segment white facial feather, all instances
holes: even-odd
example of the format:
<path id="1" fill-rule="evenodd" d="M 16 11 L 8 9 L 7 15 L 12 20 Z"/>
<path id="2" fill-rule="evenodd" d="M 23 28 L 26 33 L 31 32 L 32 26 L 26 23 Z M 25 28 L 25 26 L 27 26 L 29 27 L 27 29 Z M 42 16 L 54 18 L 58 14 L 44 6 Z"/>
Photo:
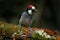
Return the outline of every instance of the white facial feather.
<path id="1" fill-rule="evenodd" d="M 32 5 L 32 9 L 35 9 L 34 5 L 33 7 Z"/>
<path id="2" fill-rule="evenodd" d="M 32 14 L 32 10 L 28 10 L 28 13 L 31 14 Z"/>

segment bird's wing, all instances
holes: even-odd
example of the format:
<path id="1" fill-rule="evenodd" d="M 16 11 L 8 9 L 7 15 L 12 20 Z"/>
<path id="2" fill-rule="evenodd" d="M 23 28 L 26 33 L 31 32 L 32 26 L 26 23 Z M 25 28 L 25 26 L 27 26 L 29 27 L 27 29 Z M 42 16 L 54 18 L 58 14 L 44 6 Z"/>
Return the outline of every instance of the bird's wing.
<path id="1" fill-rule="evenodd" d="M 20 19 L 19 20 L 19 24 L 20 24 L 25 20 L 23 19 L 27 18 L 27 13 L 25 12 L 23 12 Z"/>

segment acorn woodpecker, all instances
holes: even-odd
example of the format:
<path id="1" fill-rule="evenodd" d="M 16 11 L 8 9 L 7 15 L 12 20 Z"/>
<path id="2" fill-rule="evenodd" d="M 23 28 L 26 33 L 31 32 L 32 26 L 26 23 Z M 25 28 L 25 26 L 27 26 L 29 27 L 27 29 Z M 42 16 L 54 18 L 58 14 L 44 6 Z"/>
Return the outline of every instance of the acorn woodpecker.
<path id="1" fill-rule="evenodd" d="M 19 20 L 19 25 L 21 26 L 22 25 L 30 27 L 32 23 L 33 19 L 33 15 L 35 11 L 38 11 L 34 8 L 36 7 L 32 5 L 28 5 L 27 9 L 23 12 L 20 19 Z"/>

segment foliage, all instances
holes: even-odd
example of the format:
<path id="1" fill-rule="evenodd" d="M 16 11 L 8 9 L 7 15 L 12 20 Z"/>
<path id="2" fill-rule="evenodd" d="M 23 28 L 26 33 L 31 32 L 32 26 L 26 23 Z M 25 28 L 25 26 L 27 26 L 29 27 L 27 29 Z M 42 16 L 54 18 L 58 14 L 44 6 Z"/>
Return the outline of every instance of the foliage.
<path id="1" fill-rule="evenodd" d="M 31 30 L 29 28 L 25 28 L 25 27 L 19 27 L 19 25 L 7 24 L 7 23 L 0 22 L 0 33 L 1 35 L 0 35 L 1 37 L 0 37 L 1 39 L 4 39 L 4 40 L 9 37 L 10 39 L 16 39 L 17 40 L 17 39 L 23 39 L 23 40 L 56 40 L 56 37 L 58 33 L 56 30 L 54 33 L 56 34 L 50 35 L 51 34 L 53 33 L 49 29 L 44 29 L 42 30 L 40 28 L 31 28 Z M 49 38 L 47 37 L 46 39 L 44 34 L 44 36 L 42 36 L 43 35 L 43 33 L 46 33 L 51 36 L 51 38 Z M 54 38 L 52 38 L 52 36 L 54 36 Z M 42 35 L 41 32 L 43 32 Z M 49 33 L 51 33 L 49 34 Z M 40 34 L 41 34 L 41 35 Z M 46 35 L 47 36 L 47 35 Z M 2 37 L 2 38 L 1 37 Z"/>

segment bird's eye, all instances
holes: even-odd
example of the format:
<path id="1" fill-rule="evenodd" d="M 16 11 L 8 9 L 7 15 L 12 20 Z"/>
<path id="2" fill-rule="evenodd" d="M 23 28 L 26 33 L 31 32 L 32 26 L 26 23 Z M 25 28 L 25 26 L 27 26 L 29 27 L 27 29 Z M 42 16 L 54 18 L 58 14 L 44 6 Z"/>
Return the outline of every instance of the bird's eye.
<path id="1" fill-rule="evenodd" d="M 32 11 L 33 12 L 35 12 L 34 8 Z"/>

